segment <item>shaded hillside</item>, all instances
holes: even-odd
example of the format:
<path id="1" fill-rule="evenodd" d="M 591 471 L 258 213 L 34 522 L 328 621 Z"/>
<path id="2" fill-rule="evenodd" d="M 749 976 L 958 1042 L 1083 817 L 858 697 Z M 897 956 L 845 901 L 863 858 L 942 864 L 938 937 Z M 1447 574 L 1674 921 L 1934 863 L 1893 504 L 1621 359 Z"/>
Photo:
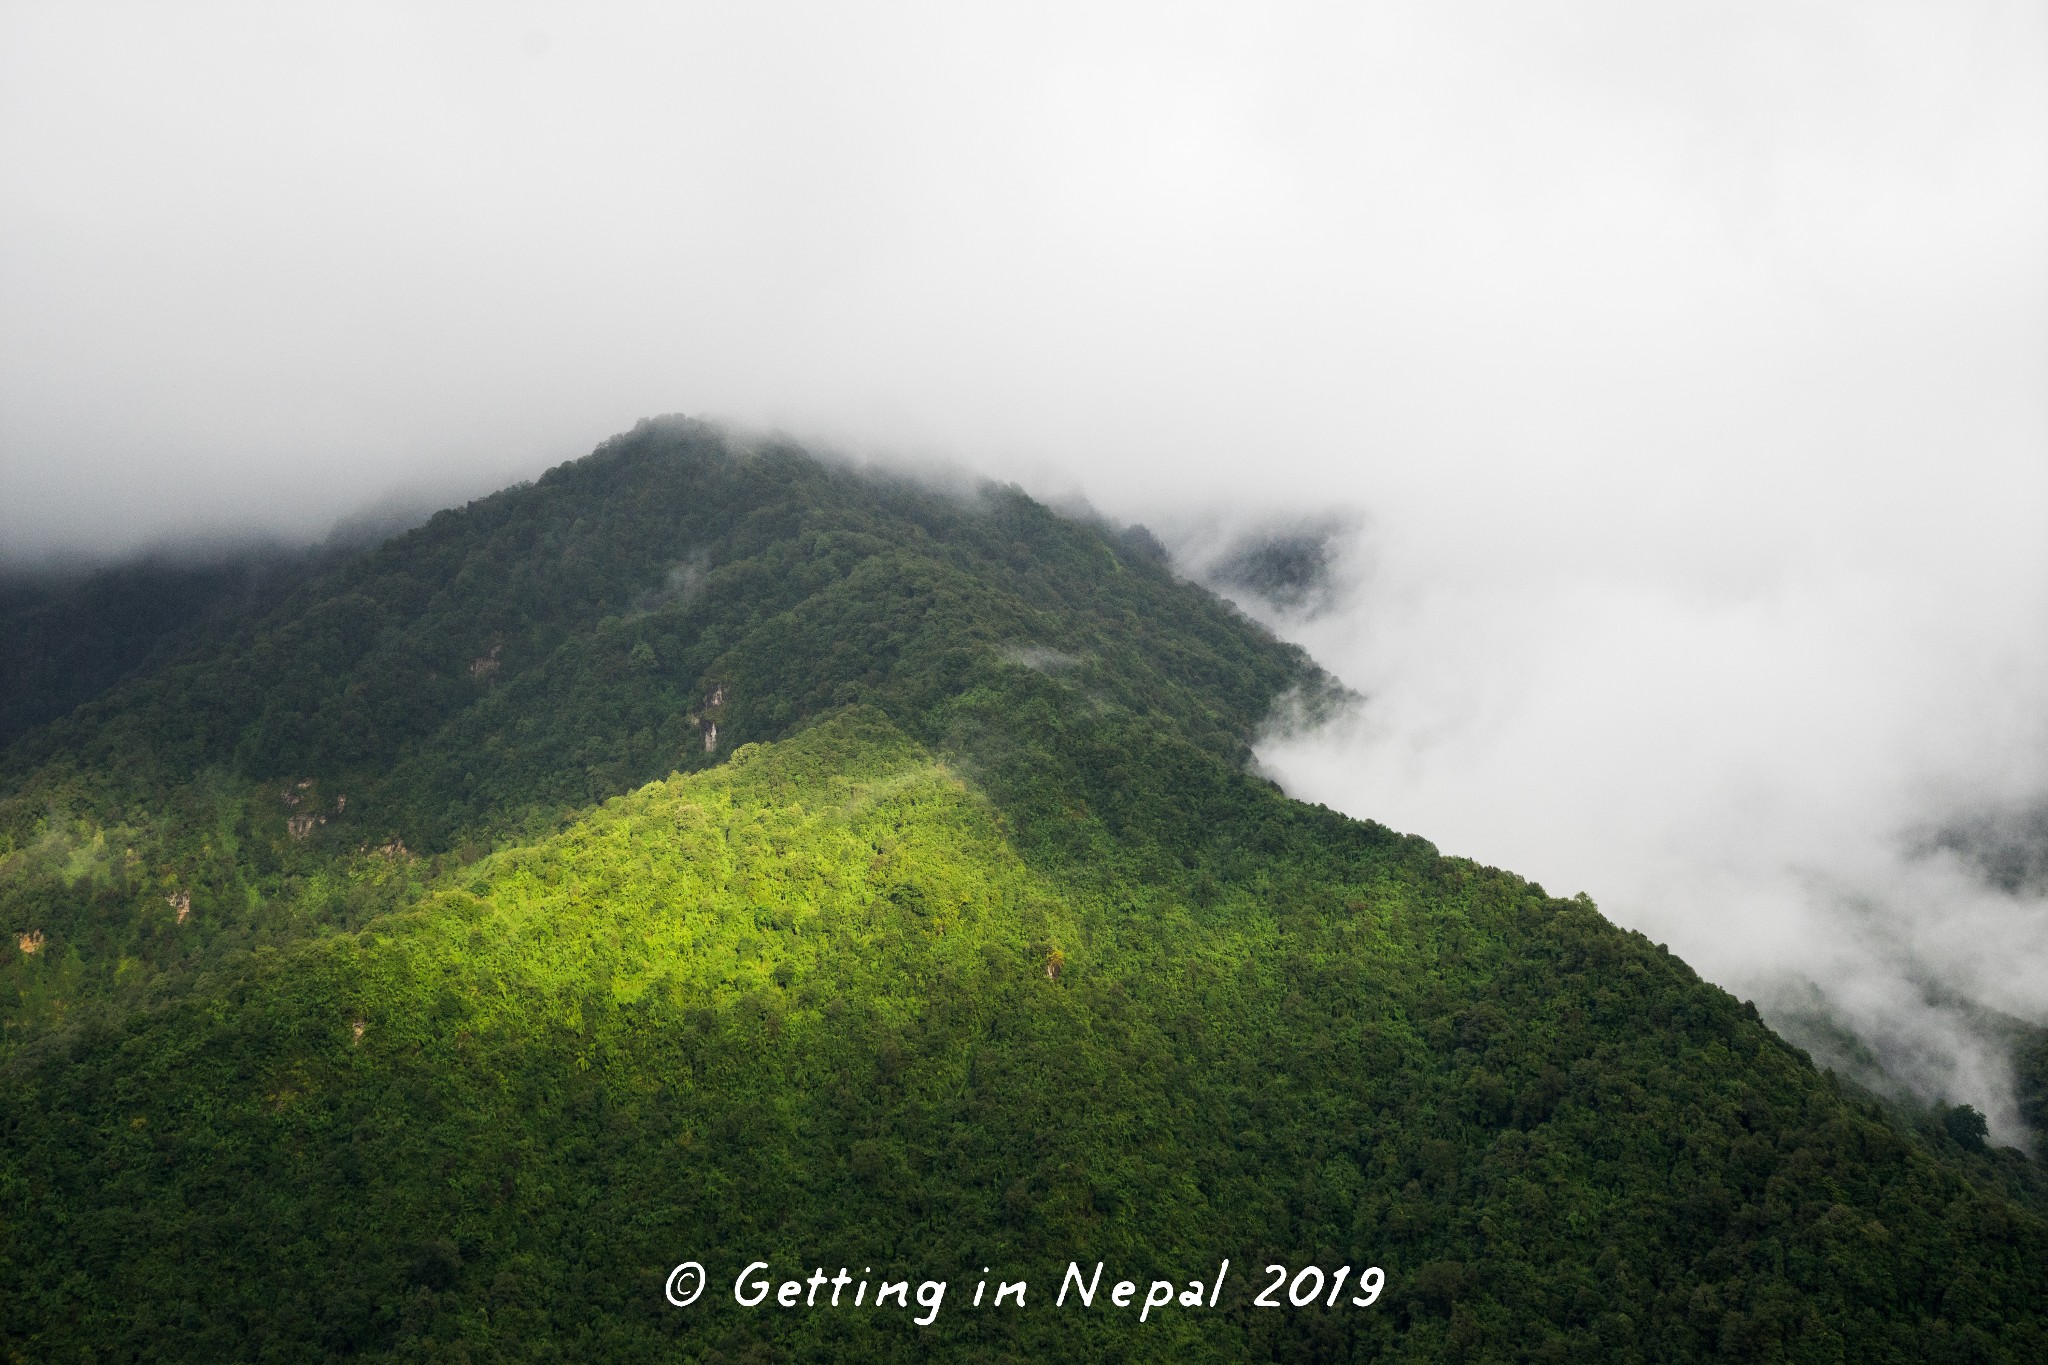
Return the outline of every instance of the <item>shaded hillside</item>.
<path id="1" fill-rule="evenodd" d="M 1018 1359 L 2037 1360 L 2047 1353 L 2048 1227 L 1973 1166 L 1896 1130 L 1666 951 L 1537 886 L 1283 795 L 1245 769 L 1246 740 L 1280 692 L 1329 686 L 1306 660 L 1166 569 L 1142 538 L 1059 518 L 1011 491 L 964 503 L 668 422 L 422 528 L 299 592 L 215 653 L 133 679 L 9 754 L 4 912 L 42 941 L 4 966 L 18 995 L 0 1105 L 0 1340 L 15 1359 Z M 950 1284 L 939 1311 L 742 1309 L 729 1297 L 734 1272 L 761 1258 L 779 1279 L 821 1267 Z M 1235 1272 L 1215 1307 L 1051 1308 L 1068 1259 L 1141 1283 L 1207 1277 L 1228 1256 Z M 1371 1306 L 1257 1307 L 1266 1264 L 1385 1269 Z M 713 1270 L 712 1293 L 686 1310 L 663 1301 L 664 1276 L 686 1258 Z M 1023 1309 L 971 1304 L 983 1268 L 1031 1284 Z M 163 888 L 192 889 L 182 922 Z"/>
<path id="2" fill-rule="evenodd" d="M 0 748 L 106 690 L 161 651 L 203 641 L 209 627 L 260 613 L 316 568 L 316 557 L 269 545 L 182 556 L 152 555 L 121 564 L 87 569 L 0 569 Z"/>

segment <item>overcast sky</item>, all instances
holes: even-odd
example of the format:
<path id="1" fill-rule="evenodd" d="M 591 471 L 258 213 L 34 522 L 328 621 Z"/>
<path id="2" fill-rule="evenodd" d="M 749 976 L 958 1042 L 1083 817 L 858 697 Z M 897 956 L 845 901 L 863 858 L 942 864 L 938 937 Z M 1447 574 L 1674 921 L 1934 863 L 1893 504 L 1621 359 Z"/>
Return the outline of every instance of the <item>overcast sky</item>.
<path id="1" fill-rule="evenodd" d="M 1944 820 L 2048 793 L 2048 7 L 2041 3 L 1455 3 L 1303 5 L 98 5 L 0 4 L 0 549 L 116 551 L 176 533 L 261 527 L 307 536 L 396 487 L 452 498 L 537 472 L 649 414 L 682 411 L 821 436 L 857 450 L 962 463 L 1165 528 L 1195 561 L 1235 529 L 1338 511 L 1355 519 L 1337 610 L 1280 624 L 1372 700 L 1339 728 L 1269 744 L 1265 759 L 1292 789 L 1597 900 L 1782 1016 L 1811 982 L 1921 1091 L 1971 1098 L 2016 1133 L 1991 1011 L 2048 1020 L 2048 912 L 1911 849 Z"/>

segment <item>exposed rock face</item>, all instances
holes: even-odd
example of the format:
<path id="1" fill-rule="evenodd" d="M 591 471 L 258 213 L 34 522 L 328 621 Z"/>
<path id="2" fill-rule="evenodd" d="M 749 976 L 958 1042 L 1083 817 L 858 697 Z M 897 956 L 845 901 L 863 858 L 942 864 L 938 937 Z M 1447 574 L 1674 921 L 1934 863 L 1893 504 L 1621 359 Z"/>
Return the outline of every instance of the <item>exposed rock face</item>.
<path id="1" fill-rule="evenodd" d="M 31 955 L 41 950 L 45 941 L 42 931 L 32 930 L 17 934 L 17 942 L 19 950 L 26 955 Z"/>
<path id="2" fill-rule="evenodd" d="M 179 890 L 166 897 L 166 902 L 175 912 L 176 922 L 182 924 L 189 917 L 191 901 L 189 891 Z"/>
<path id="3" fill-rule="evenodd" d="M 717 719 L 727 699 L 726 688 L 721 684 L 717 684 L 705 699 L 704 714 L 695 718 L 700 728 L 706 753 L 713 752 L 717 749 Z"/>
<path id="4" fill-rule="evenodd" d="M 503 645 L 493 645 L 488 654 L 472 660 L 468 667 L 469 674 L 473 679 L 481 681 L 486 679 L 500 667 L 500 657 Z"/>

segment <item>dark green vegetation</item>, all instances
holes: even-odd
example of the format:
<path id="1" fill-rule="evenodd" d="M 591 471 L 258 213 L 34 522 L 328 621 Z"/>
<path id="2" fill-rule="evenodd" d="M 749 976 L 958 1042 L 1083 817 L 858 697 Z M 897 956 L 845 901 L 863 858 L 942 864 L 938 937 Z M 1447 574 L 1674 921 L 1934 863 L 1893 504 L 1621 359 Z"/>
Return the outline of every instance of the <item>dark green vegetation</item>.
<path id="1" fill-rule="evenodd" d="M 1328 603 L 1334 557 L 1331 543 L 1339 525 L 1313 523 L 1246 538 L 1233 545 L 1209 570 L 1209 580 L 1234 591 L 1247 592 L 1281 609 L 1311 612 Z"/>
<path id="2" fill-rule="evenodd" d="M 1283 691 L 1329 692 L 1310 662 L 1170 573 L 1147 536 L 1059 518 L 1012 491 L 956 500 L 665 422 L 311 577 L 273 607 L 167 636 L 154 662 L 8 751 L 0 816 L 0 979 L 8 1028 L 0 1106 L 0 1338 L 12 1360 L 1281 1359 L 2029 1361 L 2047 1357 L 2048 1231 L 1961 1120 L 1923 1137 L 1840 1090 L 1740 1004 L 1592 908 L 1373 825 L 1288 801 L 1245 769 L 1248 739 Z M 942 1311 L 737 1309 L 730 1277 L 748 1260 L 951 1282 Z M 1067 1259 L 1108 1262 L 1110 1279 L 1207 1278 L 1227 1255 L 1234 1273 L 1219 1310 L 1050 1307 Z M 1386 1267 L 1389 1287 L 1373 1308 L 1253 1308 L 1270 1262 Z M 665 1306 L 662 1277 L 686 1256 L 712 1268 L 712 1291 L 688 1311 Z M 1025 1310 L 970 1306 L 982 1267 L 1032 1285 Z"/>
<path id="3" fill-rule="evenodd" d="M 2048 1029 L 2035 1029 L 2025 1036 L 2016 1052 L 2017 1094 L 2023 1118 L 2036 1134 L 2048 1134 Z"/>
<path id="4" fill-rule="evenodd" d="M 259 614 L 320 566 L 320 556 L 268 547 L 235 547 L 184 557 L 155 555 L 103 568 L 47 573 L 0 569 L 0 746 L 5 746 L 38 725 L 64 715 L 146 661 L 159 646 L 186 633 L 202 634 L 208 621 L 231 621 Z"/>

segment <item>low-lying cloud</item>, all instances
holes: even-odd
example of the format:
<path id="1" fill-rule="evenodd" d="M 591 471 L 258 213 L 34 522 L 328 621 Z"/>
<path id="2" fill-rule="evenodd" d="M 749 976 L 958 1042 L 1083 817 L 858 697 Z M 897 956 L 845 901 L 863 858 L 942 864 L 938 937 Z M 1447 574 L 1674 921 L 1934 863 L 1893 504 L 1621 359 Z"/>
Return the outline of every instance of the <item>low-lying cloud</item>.
<path id="1" fill-rule="evenodd" d="M 1590 890 L 1611 917 L 1668 944 L 1713 980 L 1751 997 L 1823 1062 L 1873 1084 L 1982 1108 L 2004 1141 L 2023 1137 L 2011 1086 L 2015 1023 L 2048 1024 L 2048 900 L 2038 874 L 2048 850 L 2035 804 L 2048 788 L 2048 603 L 2039 547 L 2023 536 L 1940 563 L 1952 543 L 1852 560 L 1798 560 L 1755 582 L 1700 583 L 1640 572 L 1551 567 L 1521 546 L 1493 548 L 1452 528 L 1380 519 L 1381 544 L 1342 542 L 1355 580 L 1339 609 L 1310 616 L 1249 602 L 1366 696 L 1331 724 L 1276 732 L 1259 755 L 1290 793 L 1425 834 L 1447 851 L 1514 868 L 1561 894 Z"/>

